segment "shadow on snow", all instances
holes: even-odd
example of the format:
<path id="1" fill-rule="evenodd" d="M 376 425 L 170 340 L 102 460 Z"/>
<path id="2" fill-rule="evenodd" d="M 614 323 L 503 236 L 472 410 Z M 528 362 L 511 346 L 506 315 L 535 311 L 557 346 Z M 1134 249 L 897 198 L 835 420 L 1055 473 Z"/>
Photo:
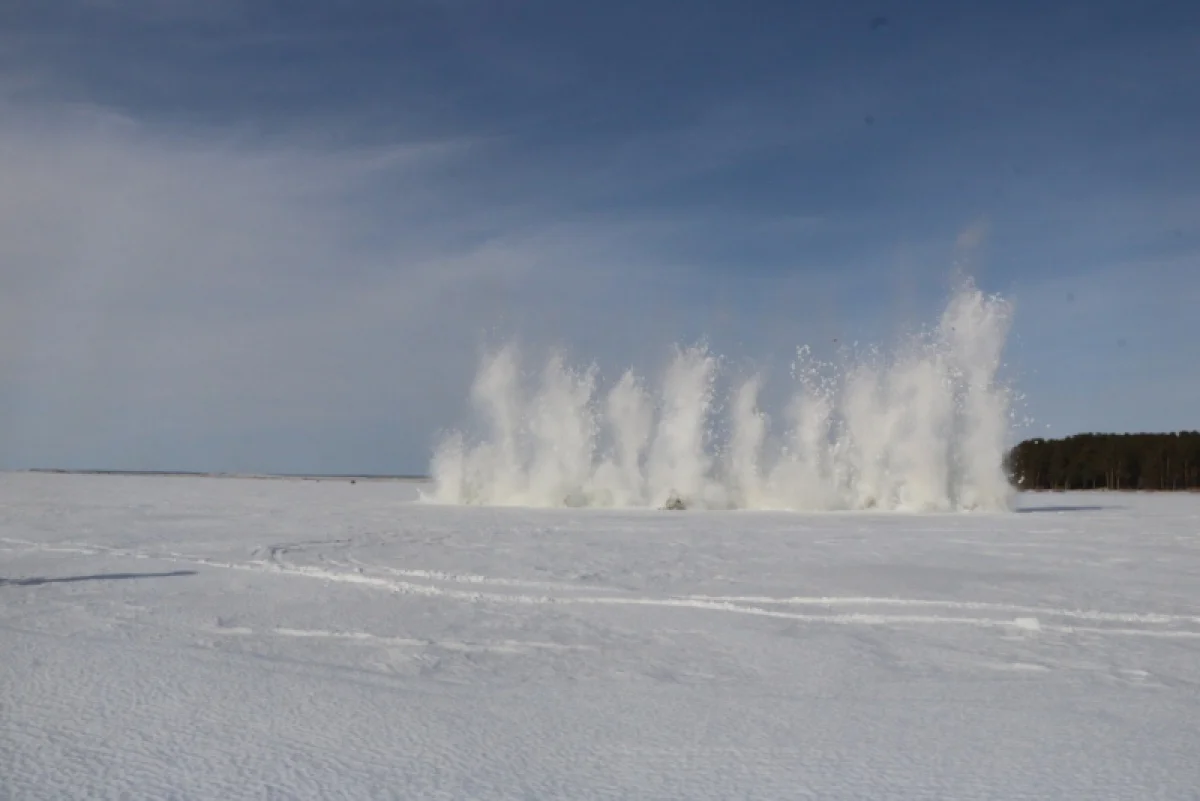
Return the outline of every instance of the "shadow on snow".
<path id="1" fill-rule="evenodd" d="M 6 579 L 0 578 L 0 586 L 38 586 L 46 584 L 83 582 L 88 581 L 108 581 L 189 576 L 197 574 L 195 570 L 179 570 L 166 572 L 128 573 L 111 573 L 58 577 L 38 577 L 18 579 Z"/>
<path id="2" fill-rule="evenodd" d="M 1020 508 L 1016 510 L 1019 513 L 1050 513 L 1083 512 L 1113 510 L 1123 508 L 1119 506 L 1083 505 L 1062 505 L 1060 506 L 1041 506 Z"/>

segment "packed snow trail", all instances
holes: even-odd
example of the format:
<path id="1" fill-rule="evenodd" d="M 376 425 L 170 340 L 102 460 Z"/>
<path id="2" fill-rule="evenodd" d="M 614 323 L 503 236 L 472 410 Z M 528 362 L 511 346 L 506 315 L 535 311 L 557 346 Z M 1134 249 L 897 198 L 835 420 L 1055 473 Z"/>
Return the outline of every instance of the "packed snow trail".
<path id="1" fill-rule="evenodd" d="M 0 475 L 0 798 L 570 798 L 1096 799 L 1187 798 L 1200 783 L 1200 731 L 1200 497 L 1117 494 L 1021 497 L 1019 514 L 923 515 L 500 509 L 419 504 L 411 483 Z"/>

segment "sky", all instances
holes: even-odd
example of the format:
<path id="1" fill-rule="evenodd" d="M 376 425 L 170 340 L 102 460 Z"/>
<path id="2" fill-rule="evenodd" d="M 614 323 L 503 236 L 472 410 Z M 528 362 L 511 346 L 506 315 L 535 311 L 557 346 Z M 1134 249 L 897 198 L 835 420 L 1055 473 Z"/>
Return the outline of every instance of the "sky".
<path id="1" fill-rule="evenodd" d="M 676 344 L 704 340 L 731 361 L 782 374 L 797 345 L 887 341 L 937 317 L 957 272 L 1012 300 L 1016 310 L 1004 374 L 1024 396 L 1025 435 L 1200 429 L 1200 4 L 1185 2 L 922 2 L 442 0 L 16 0 L 0 7 L 0 466 L 322 473 L 423 473 L 439 432 L 463 421 L 474 371 L 483 349 L 513 338 L 532 351 L 556 346 L 610 374 L 632 365 L 653 373 Z"/>

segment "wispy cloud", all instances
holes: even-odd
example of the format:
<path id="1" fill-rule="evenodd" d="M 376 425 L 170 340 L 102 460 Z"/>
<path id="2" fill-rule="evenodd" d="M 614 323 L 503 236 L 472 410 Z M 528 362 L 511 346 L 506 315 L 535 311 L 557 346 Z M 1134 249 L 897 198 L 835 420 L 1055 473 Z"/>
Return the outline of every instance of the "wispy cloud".
<path id="1" fill-rule="evenodd" d="M 694 302 L 710 283 L 689 281 L 686 266 L 643 253 L 672 223 L 548 214 L 544 209 L 507 211 L 475 200 L 456 174 L 477 155 L 471 142 L 457 141 L 321 150 L 287 141 L 241 141 L 235 136 L 157 130 L 125 115 L 87 106 L 31 105 L 9 101 L 0 123 L 0 160 L 6 179 L 0 194 L 0 394 L 4 410 L 0 444 L 9 463 L 187 465 L 282 469 L 289 458 L 310 466 L 355 464 L 356 430 L 387 430 L 402 458 L 380 448 L 365 461 L 411 468 L 462 394 L 483 337 L 514 335 L 536 342 L 583 342 L 592 352 L 627 359 L 703 329 L 716 311 Z M 246 439 L 259 440 L 259 451 L 244 451 Z"/>
<path id="2" fill-rule="evenodd" d="M 415 349 L 410 344 L 431 328 L 438 297 L 469 281 L 477 293 L 519 268 L 481 247 L 455 256 L 458 220 L 439 227 L 422 218 L 422 205 L 446 202 L 430 175 L 454 160 L 444 147 L 423 145 L 386 151 L 310 152 L 295 147 L 245 146 L 157 134 L 128 119 L 91 109 L 17 110 L 9 106 L 0 125 L 0 160 L 6 180 L 0 193 L 0 291 L 2 302 L 6 453 L 96 453 L 127 437 L 133 448 L 138 426 L 221 430 L 232 437 L 264 424 L 308 426 L 359 414 L 385 391 L 404 390 L 416 402 L 421 394 L 398 385 L 392 371 L 410 375 L 423 352 L 445 350 L 442 342 Z M 355 215 L 353 207 L 381 194 L 380 182 L 388 184 L 387 211 Z M 143 456 L 169 462 L 168 452 Z"/>
<path id="3" fill-rule="evenodd" d="M 795 345 L 886 339 L 935 312 L 956 260 L 1019 301 L 1012 360 L 1037 416 L 1068 432 L 1074 425 L 1151 428 L 1185 423 L 1194 388 L 1171 367 L 1200 357 L 1181 325 L 1200 286 L 1200 176 L 1191 156 L 1195 62 L 1176 21 L 1125 23 L 1089 4 L 1035 14 L 1007 6 L 966 14 L 935 2 L 870 28 L 878 10 L 837 3 L 824 16 L 779 10 L 760 18 L 730 4 L 682 19 L 670 3 L 577 7 L 535 2 L 519 16 L 487 2 L 268 4 L 88 0 L 8 9 L 0 43 L 0 464 L 81 464 L 248 469 L 421 469 L 437 428 L 456 423 L 482 341 L 516 336 L 536 346 L 562 344 L 606 367 L 655 367 L 670 343 L 705 337 L 732 358 L 784 365 Z M 1091 354 L 1125 379 L 1110 393 L 1080 354 Z M 1074 418 L 1085 385 L 1102 395 Z"/>

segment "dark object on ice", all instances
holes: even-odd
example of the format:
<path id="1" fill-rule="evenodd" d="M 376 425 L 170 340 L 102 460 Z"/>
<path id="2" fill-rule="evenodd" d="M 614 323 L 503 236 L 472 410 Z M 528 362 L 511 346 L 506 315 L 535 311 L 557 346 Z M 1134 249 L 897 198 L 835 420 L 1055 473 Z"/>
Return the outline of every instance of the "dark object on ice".
<path id="1" fill-rule="evenodd" d="M 196 570 L 177 570 L 168 572 L 124 573 L 112 573 L 55 577 L 41 577 L 10 579 L 0 578 L 0 586 L 39 586 L 49 584 L 70 583 L 94 581 L 128 580 L 171 577 L 192 576 L 197 575 Z"/>
<path id="2" fill-rule="evenodd" d="M 686 505 L 682 498 L 678 494 L 672 493 L 666 501 L 663 507 L 664 510 L 677 511 L 686 510 Z"/>
<path id="3" fill-rule="evenodd" d="M 1125 507 L 1117 506 L 1085 505 L 1061 505 L 1059 506 L 1052 506 L 1028 507 L 1018 508 L 1015 512 L 1024 514 L 1037 513 L 1070 513 L 1096 511 L 1102 511 L 1110 509 L 1121 509 Z"/>

